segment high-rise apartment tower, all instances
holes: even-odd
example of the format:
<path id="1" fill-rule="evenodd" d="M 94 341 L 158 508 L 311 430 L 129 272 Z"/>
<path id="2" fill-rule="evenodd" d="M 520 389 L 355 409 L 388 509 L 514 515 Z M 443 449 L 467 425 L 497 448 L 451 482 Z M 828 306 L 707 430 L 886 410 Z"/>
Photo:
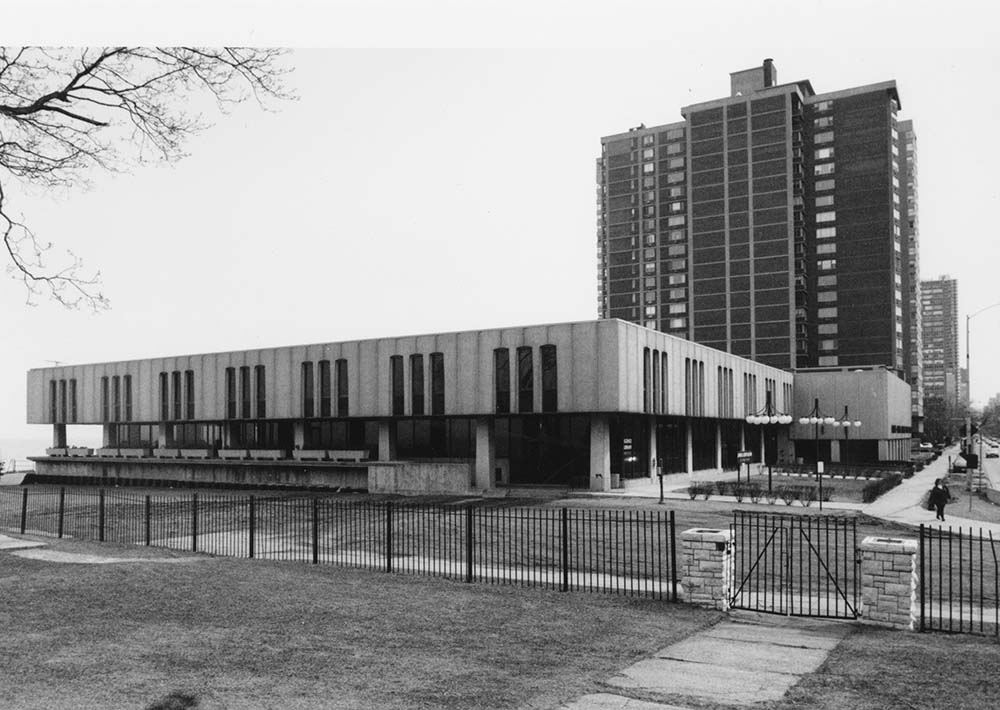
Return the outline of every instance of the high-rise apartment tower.
<path id="1" fill-rule="evenodd" d="M 961 404 L 961 372 L 959 360 L 958 281 L 942 275 L 939 279 L 923 281 L 921 285 L 923 332 L 923 368 L 924 396 L 926 400 L 939 399 L 945 404 L 953 407 Z"/>
<path id="2" fill-rule="evenodd" d="M 780 84 L 770 58 L 760 66 L 731 74 L 730 96 L 680 108 L 684 121 L 651 127 L 641 126 L 603 138 L 597 165 L 598 199 L 599 315 L 633 321 L 780 368 L 887 366 L 909 381 L 919 381 L 919 322 L 910 305 L 917 287 L 916 191 L 905 188 L 916 168 L 904 148 L 914 142 L 912 124 L 897 120 L 900 103 L 894 80 L 817 95 L 808 80 Z"/>

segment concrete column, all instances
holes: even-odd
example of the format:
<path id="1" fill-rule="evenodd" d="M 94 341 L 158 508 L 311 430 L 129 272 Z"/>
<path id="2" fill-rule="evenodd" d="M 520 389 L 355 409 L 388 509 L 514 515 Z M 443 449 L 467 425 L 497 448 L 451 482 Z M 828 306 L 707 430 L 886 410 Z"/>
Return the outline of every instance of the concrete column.
<path id="1" fill-rule="evenodd" d="M 722 446 L 722 431 L 721 422 L 717 422 L 715 432 L 715 468 L 721 472 L 723 467 Z"/>
<path id="2" fill-rule="evenodd" d="M 66 424 L 53 424 L 53 435 L 52 444 L 53 448 L 65 448 L 67 445 L 66 430 Z"/>
<path id="3" fill-rule="evenodd" d="M 305 449 L 305 422 L 298 421 L 293 423 L 294 448 L 298 450 Z"/>
<path id="4" fill-rule="evenodd" d="M 839 463 L 842 461 L 841 452 L 841 446 L 842 442 L 836 439 L 831 441 L 831 462 Z"/>
<path id="5" fill-rule="evenodd" d="M 167 448 L 169 444 L 169 424 L 163 423 L 159 423 L 157 426 L 157 448 Z"/>
<path id="6" fill-rule="evenodd" d="M 475 454 L 474 477 L 474 487 L 484 492 L 494 487 L 495 451 L 495 427 L 492 418 L 482 417 L 475 420 Z"/>
<path id="7" fill-rule="evenodd" d="M 868 536 L 861 542 L 861 553 L 862 619 L 868 623 L 902 629 L 914 630 L 917 616 L 916 599 L 918 576 L 916 565 L 917 541 L 913 539 Z"/>
<path id="8" fill-rule="evenodd" d="M 391 461 L 396 459 L 396 433 L 391 421 L 379 421 L 378 426 L 378 461 Z"/>
<path id="9" fill-rule="evenodd" d="M 759 431 L 759 459 L 762 464 L 766 459 L 766 446 L 764 428 L 763 426 L 758 427 Z"/>
<path id="10" fill-rule="evenodd" d="M 734 547 L 732 531 L 727 529 L 713 529 L 695 528 L 682 532 L 681 539 L 683 544 L 682 581 L 686 602 L 725 611 L 729 609 L 733 591 L 734 569 Z"/>
<path id="11" fill-rule="evenodd" d="M 693 475 L 693 437 L 692 428 L 690 420 L 685 420 L 685 466 L 688 475 Z"/>
<path id="12" fill-rule="evenodd" d="M 745 427 L 741 425 L 739 429 L 740 433 L 739 447 L 739 451 L 747 451 L 746 444 Z"/>
<path id="13" fill-rule="evenodd" d="M 649 443 L 648 450 L 649 470 L 649 477 L 650 481 L 656 481 L 656 466 L 659 455 L 658 450 L 656 417 L 649 417 L 648 438 Z"/>
<path id="14" fill-rule="evenodd" d="M 601 491 L 607 491 L 611 489 L 611 456 L 610 429 L 607 416 L 599 415 L 592 415 L 590 423 L 590 490 Z"/>

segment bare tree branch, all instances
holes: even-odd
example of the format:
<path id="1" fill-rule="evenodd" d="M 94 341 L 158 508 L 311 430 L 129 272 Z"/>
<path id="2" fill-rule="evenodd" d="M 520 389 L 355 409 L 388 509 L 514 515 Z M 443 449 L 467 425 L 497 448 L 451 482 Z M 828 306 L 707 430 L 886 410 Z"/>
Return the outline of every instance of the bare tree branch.
<path id="1" fill-rule="evenodd" d="M 22 220 L 13 218 L 4 190 L 12 178 L 44 187 L 86 187 L 94 170 L 117 172 L 153 161 L 175 161 L 184 157 L 184 144 L 189 137 L 208 126 L 200 115 L 187 108 L 200 93 L 213 99 L 221 112 L 252 97 L 265 111 L 278 102 L 295 98 L 283 82 L 289 70 L 281 64 L 286 52 L 278 49 L 232 48 L 148 48 L 108 47 L 76 49 L 26 48 L 0 48 L 0 227 L 8 257 L 8 272 L 25 284 L 30 304 L 44 295 L 67 307 L 108 308 L 108 300 L 99 292 L 100 274 L 83 275 L 83 262 L 71 251 L 69 266 L 52 270 L 45 265 L 51 244 L 43 247 Z"/>

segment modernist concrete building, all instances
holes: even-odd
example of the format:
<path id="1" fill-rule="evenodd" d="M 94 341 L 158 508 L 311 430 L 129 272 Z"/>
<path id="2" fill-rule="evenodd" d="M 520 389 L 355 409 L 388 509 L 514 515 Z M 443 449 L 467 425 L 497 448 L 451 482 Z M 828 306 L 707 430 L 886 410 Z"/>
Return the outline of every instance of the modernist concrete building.
<path id="1" fill-rule="evenodd" d="M 597 168 L 598 315 L 640 323 L 776 367 L 790 368 L 887 366 L 908 382 L 920 383 L 917 253 L 914 135 L 912 123 L 898 120 L 900 100 L 894 80 L 817 94 L 808 79 L 778 84 L 776 67 L 769 58 L 760 66 L 732 73 L 730 96 L 681 107 L 682 121 L 648 127 L 644 125 L 603 137 Z M 914 419 L 919 422 L 920 397 L 913 399 Z"/>
<path id="2" fill-rule="evenodd" d="M 738 450 L 751 449 L 761 458 L 761 431 L 743 420 L 769 402 L 787 411 L 792 405 L 792 374 L 621 320 L 598 321 L 392 338 L 39 369 L 28 372 L 28 421 L 54 427 L 52 455 L 36 460 L 39 475 L 200 480 L 234 483 L 352 486 L 371 490 L 457 492 L 485 491 L 497 486 L 550 484 L 608 490 L 616 479 L 649 476 L 659 464 L 665 472 L 735 468 Z M 67 447 L 66 425 L 89 424 L 103 427 L 104 447 L 94 452 Z"/>
<path id="3" fill-rule="evenodd" d="M 797 450 L 788 439 L 789 425 L 750 425 L 746 416 L 764 413 L 804 416 L 813 391 L 793 392 L 793 374 L 645 327 L 613 319 L 607 320 L 389 338 L 36 369 L 28 372 L 27 421 L 53 426 L 53 447 L 35 460 L 38 476 L 173 481 L 237 485 L 345 486 L 379 492 L 483 494 L 499 487 L 549 485 L 607 490 L 621 480 L 664 473 L 735 470 L 739 451 L 750 451 L 753 460 L 775 462 L 809 457 L 816 447 Z M 102 426 L 102 449 L 74 448 L 66 435 L 68 425 Z M 834 390 L 819 394 L 831 412 L 847 403 L 859 413 L 864 406 Z M 902 458 L 894 448 L 874 444 L 863 449 L 869 459 Z M 855 436 L 893 438 L 866 415 L 870 423 Z"/>

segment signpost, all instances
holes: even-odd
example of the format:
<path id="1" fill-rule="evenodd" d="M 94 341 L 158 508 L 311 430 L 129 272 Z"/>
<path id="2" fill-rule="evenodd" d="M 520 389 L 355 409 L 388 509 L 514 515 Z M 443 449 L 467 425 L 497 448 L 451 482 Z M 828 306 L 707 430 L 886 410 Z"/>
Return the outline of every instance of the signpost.
<path id="1" fill-rule="evenodd" d="M 750 466 L 753 456 L 751 451 L 739 451 L 737 454 L 738 465 L 737 476 L 737 485 L 740 485 L 740 473 L 744 461 L 747 465 L 747 481 L 749 484 L 750 472 Z"/>

